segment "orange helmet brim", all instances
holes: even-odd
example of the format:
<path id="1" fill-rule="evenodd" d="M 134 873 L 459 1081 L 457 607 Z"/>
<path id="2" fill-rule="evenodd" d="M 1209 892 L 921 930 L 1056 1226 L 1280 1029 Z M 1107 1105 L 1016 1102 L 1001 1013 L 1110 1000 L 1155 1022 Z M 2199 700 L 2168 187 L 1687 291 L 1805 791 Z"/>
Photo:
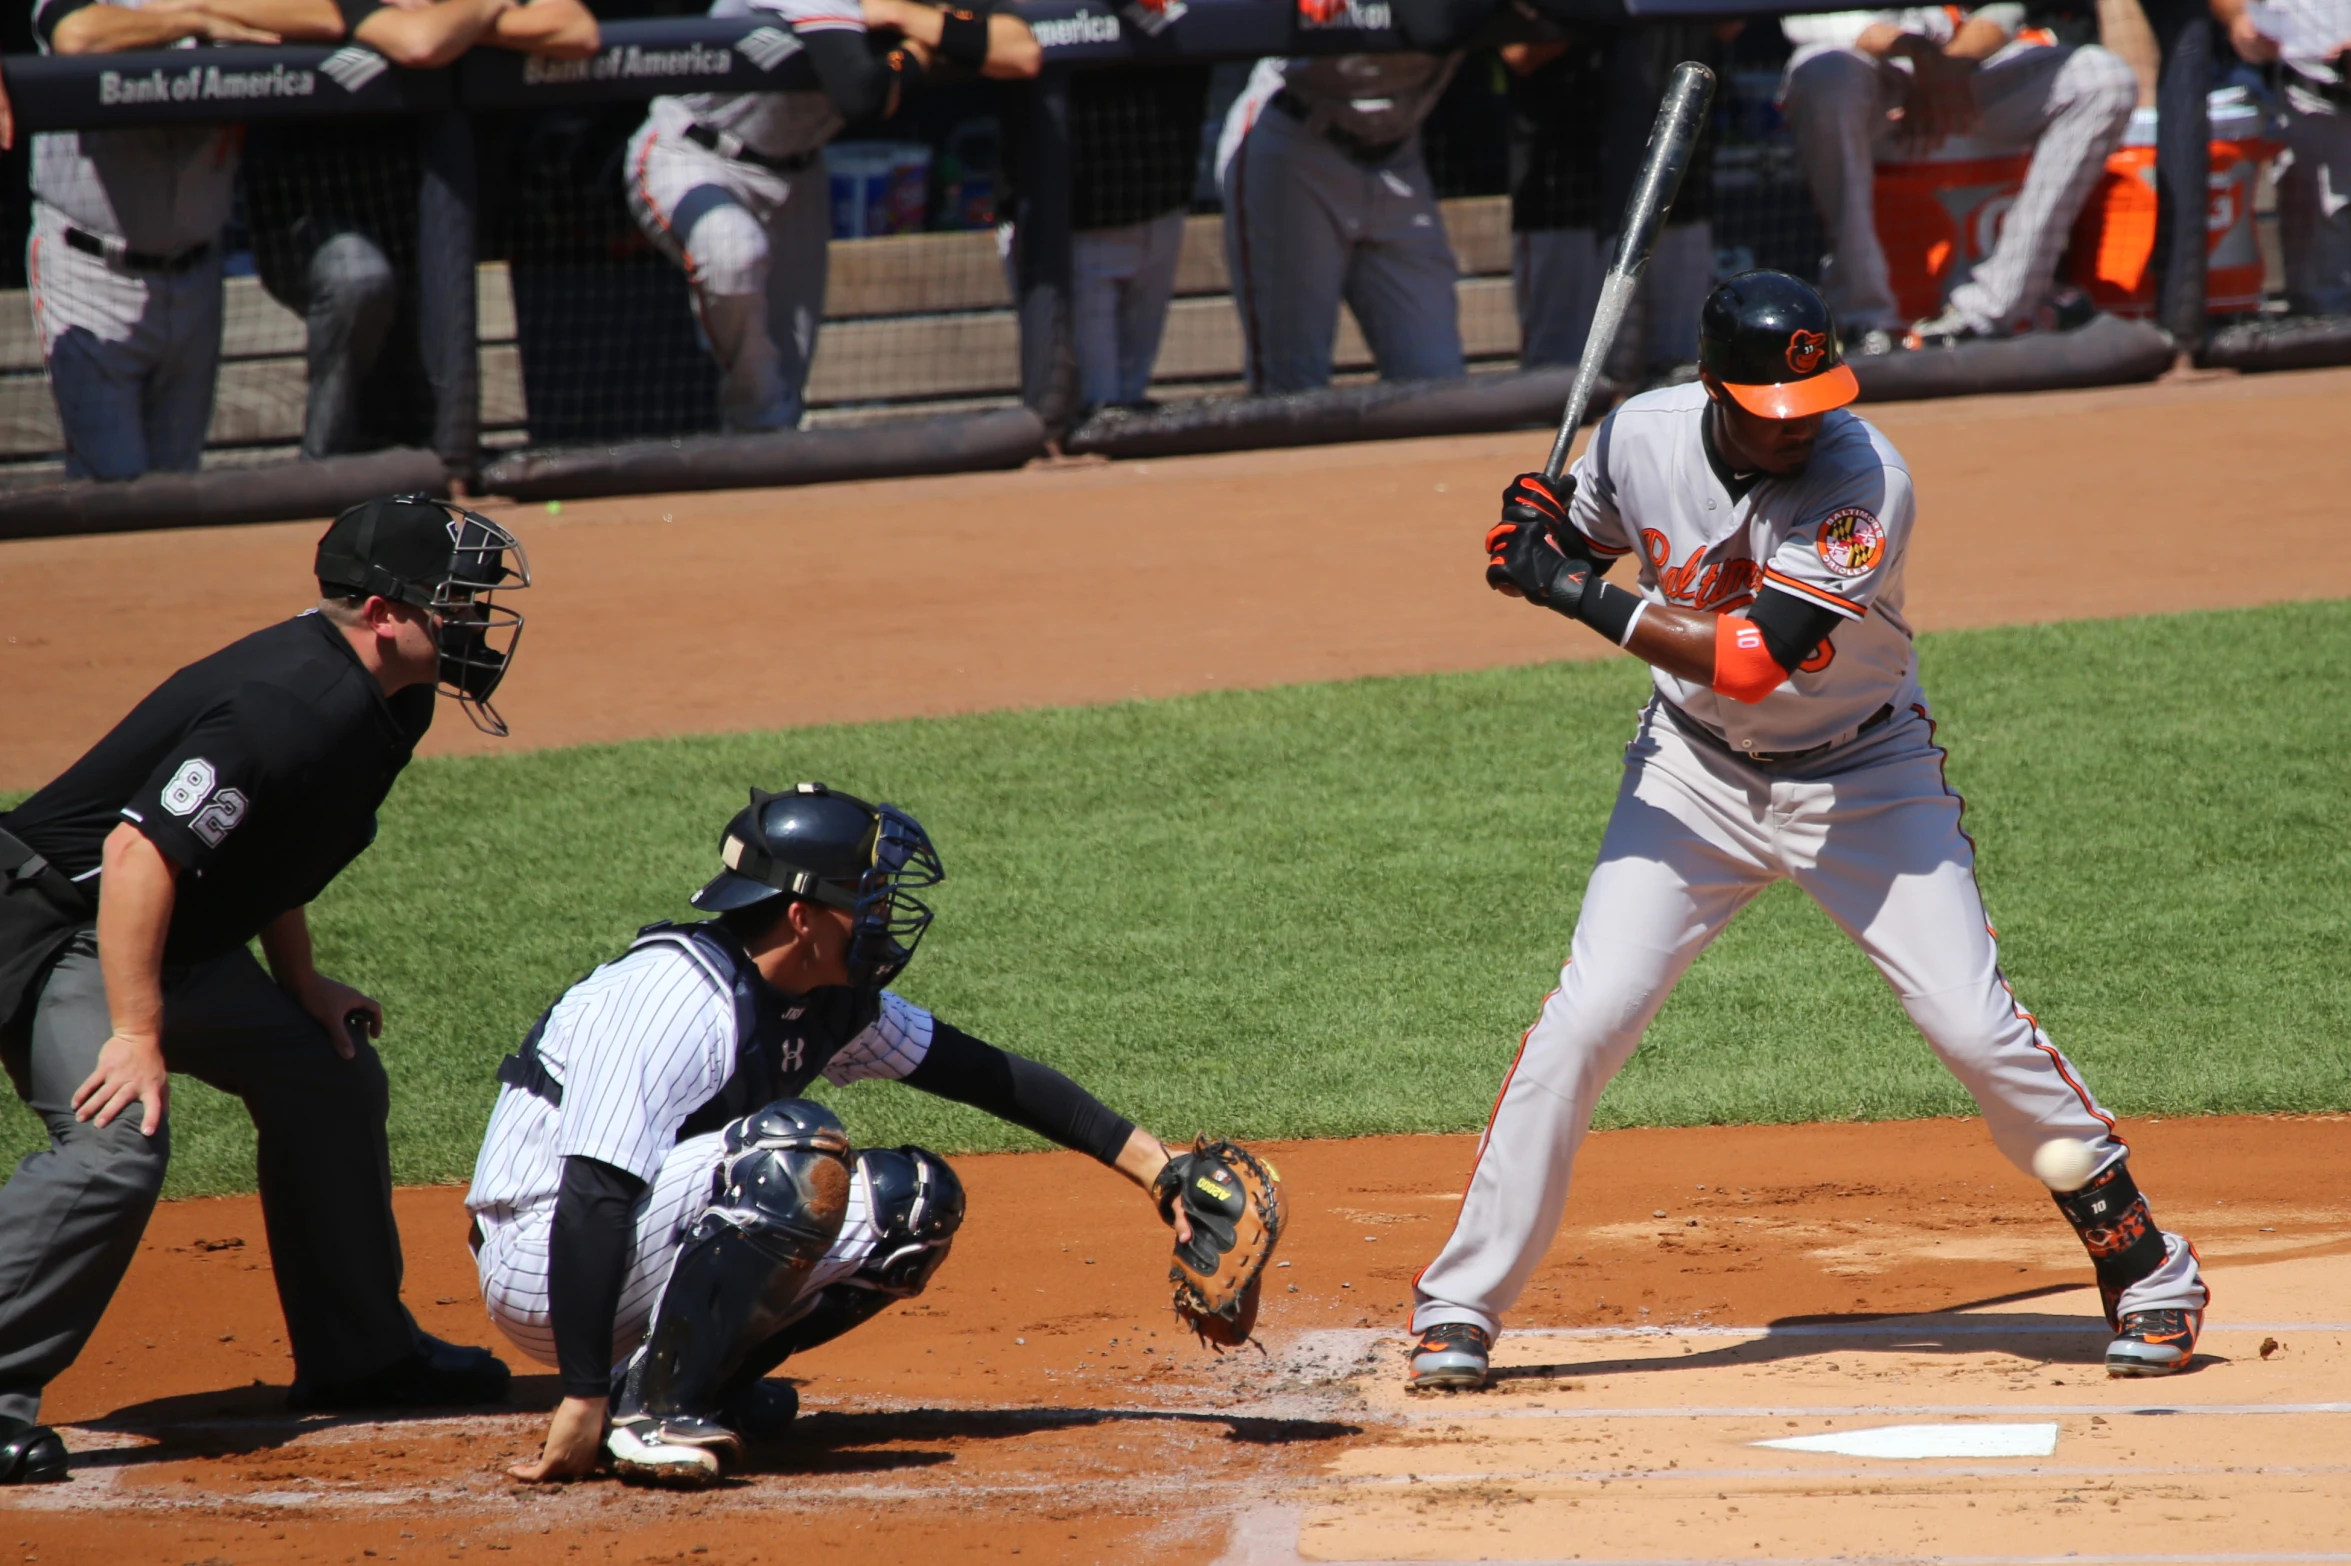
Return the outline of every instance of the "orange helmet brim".
<path id="1" fill-rule="evenodd" d="M 1723 388 L 1749 413 L 1772 419 L 1794 419 L 1825 413 L 1856 401 L 1859 391 L 1858 382 L 1850 366 L 1840 363 L 1813 377 L 1777 384 L 1727 385 Z"/>

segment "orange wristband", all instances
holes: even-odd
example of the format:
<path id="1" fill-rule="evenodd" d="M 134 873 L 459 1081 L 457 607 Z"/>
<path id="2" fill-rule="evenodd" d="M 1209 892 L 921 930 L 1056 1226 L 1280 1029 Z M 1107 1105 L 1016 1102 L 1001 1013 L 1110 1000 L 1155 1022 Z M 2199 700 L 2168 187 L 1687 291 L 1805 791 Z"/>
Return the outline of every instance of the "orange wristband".
<path id="1" fill-rule="evenodd" d="M 1761 629 L 1743 616 L 1725 614 L 1718 617 L 1715 641 L 1715 659 L 1712 690 L 1746 704 L 1760 703 L 1787 678 L 1788 671 L 1781 667 L 1769 652 Z"/>

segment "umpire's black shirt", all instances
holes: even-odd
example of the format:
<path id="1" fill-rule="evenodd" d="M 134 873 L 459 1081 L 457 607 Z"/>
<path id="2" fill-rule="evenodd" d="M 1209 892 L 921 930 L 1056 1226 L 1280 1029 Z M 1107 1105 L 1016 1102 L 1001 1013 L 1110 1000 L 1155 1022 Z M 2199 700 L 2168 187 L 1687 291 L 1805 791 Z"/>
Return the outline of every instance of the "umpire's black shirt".
<path id="1" fill-rule="evenodd" d="M 86 887 L 94 887 L 104 838 L 127 818 L 182 869 L 164 957 L 170 963 L 206 961 L 243 945 L 279 915 L 308 903 L 373 840 L 377 810 L 432 720 L 433 686 L 415 685 L 388 699 L 338 628 L 314 610 L 249 636 L 173 675 L 65 773 L 0 821 L 11 832 Z"/>

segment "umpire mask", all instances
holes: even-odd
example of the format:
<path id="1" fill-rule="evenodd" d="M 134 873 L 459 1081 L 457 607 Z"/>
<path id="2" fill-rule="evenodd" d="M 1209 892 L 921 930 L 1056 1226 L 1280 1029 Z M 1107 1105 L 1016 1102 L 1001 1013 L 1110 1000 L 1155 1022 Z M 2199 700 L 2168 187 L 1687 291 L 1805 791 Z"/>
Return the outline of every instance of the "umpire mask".
<path id="1" fill-rule="evenodd" d="M 890 983 L 907 964 L 934 914 L 913 892 L 943 881 L 943 868 L 928 835 L 912 817 L 888 804 L 875 805 L 817 783 L 804 783 L 783 794 L 752 789 L 750 804 L 730 821 L 721 838 L 721 857 L 726 868 L 692 896 L 694 906 L 715 913 L 753 906 L 777 897 L 798 897 L 852 913 L 853 920 L 847 972 L 852 986 L 876 990 Z"/>
<path id="2" fill-rule="evenodd" d="M 343 512 L 320 541 L 316 570 L 323 594 L 384 597 L 421 609 L 432 615 L 439 660 L 438 691 L 457 700 L 477 729 L 503 738 L 510 730 L 489 701 L 511 663 L 524 621 L 519 611 L 493 601 L 495 592 L 526 589 L 532 580 L 521 543 L 505 528 L 474 511 L 434 497 L 411 493 L 364 502 Z"/>

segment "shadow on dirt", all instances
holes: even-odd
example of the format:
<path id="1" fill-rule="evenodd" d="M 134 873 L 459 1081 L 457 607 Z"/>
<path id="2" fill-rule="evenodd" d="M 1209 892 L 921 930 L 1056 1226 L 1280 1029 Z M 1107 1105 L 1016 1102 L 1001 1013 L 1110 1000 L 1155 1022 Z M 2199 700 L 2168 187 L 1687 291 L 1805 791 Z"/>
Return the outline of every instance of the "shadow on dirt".
<path id="1" fill-rule="evenodd" d="M 1699 1348 L 1671 1357 L 1614 1357 L 1532 1365 L 1497 1366 L 1491 1373 L 1491 1383 L 1552 1381 L 1582 1376 L 1661 1373 L 1753 1366 L 1838 1353 L 1972 1354 L 2004 1353 L 2046 1365 L 2101 1366 L 2111 1332 L 2097 1317 L 2032 1313 L 1964 1315 L 1958 1313 L 2078 1291 L 2069 1283 L 1971 1301 L 1929 1315 L 1864 1313 L 1786 1317 L 1770 1323 L 1761 1337 L 1745 1338 L 1711 1349 Z M 2219 1356 L 2198 1354 L 2193 1367 L 2226 1362 Z"/>

